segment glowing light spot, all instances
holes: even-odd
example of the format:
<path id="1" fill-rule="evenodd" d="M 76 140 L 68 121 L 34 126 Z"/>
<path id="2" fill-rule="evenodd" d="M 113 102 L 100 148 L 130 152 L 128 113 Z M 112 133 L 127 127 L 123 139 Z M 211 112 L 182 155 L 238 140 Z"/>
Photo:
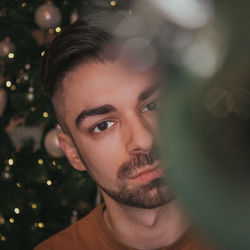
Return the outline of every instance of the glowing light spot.
<path id="1" fill-rule="evenodd" d="M 20 209 L 19 208 L 15 208 L 14 211 L 16 214 L 20 214 Z"/>
<path id="2" fill-rule="evenodd" d="M 9 221 L 10 223 L 14 223 L 15 222 L 14 218 L 10 218 Z"/>
<path id="3" fill-rule="evenodd" d="M 52 181 L 51 180 L 47 180 L 47 185 L 50 186 L 52 185 Z"/>
<path id="4" fill-rule="evenodd" d="M 54 167 L 55 165 L 56 167 L 56 161 L 54 159 L 52 163 Z"/>
<path id="5" fill-rule="evenodd" d="M 15 57 L 14 53 L 9 53 L 8 56 L 8 58 L 13 59 Z"/>
<path id="6" fill-rule="evenodd" d="M 114 0 L 110 2 L 111 7 L 112 6 L 116 6 L 116 0 L 115 2 Z"/>
<path id="7" fill-rule="evenodd" d="M 25 2 L 21 4 L 23 5 L 22 6 L 23 8 L 27 6 L 27 3 Z"/>
<path id="8" fill-rule="evenodd" d="M 40 222 L 37 224 L 39 228 L 44 228 L 44 223 L 42 222 Z"/>
<path id="9" fill-rule="evenodd" d="M 52 34 L 54 33 L 54 30 L 53 29 L 49 29 L 49 33 Z"/>
<path id="10" fill-rule="evenodd" d="M 48 113 L 46 112 L 44 112 L 43 115 L 44 118 L 47 118 L 48 117 Z"/>
<path id="11" fill-rule="evenodd" d="M 37 207 L 37 204 L 34 203 L 30 206 L 34 209 L 38 208 Z"/>
<path id="12" fill-rule="evenodd" d="M 45 51 L 42 51 L 41 54 L 41 56 L 44 56 L 45 55 Z"/>
<path id="13" fill-rule="evenodd" d="M 62 32 L 61 31 L 61 26 L 60 28 L 59 26 L 55 28 L 55 31 L 58 33 Z"/>
<path id="14" fill-rule="evenodd" d="M 7 81 L 6 84 L 7 87 L 10 87 L 12 85 L 11 81 Z"/>
<path id="15" fill-rule="evenodd" d="M 33 113 L 36 109 L 33 105 L 30 110 L 31 110 Z"/>
<path id="16" fill-rule="evenodd" d="M 9 160 L 8 158 L 8 163 L 11 167 L 14 163 L 14 160 L 11 158 Z"/>
<path id="17" fill-rule="evenodd" d="M 41 165 L 43 164 L 43 160 L 42 159 L 38 159 L 38 164 Z"/>
<path id="18" fill-rule="evenodd" d="M 9 88 L 13 91 L 17 90 L 16 89 L 16 86 L 14 85 L 13 85 Z"/>
<path id="19" fill-rule="evenodd" d="M 21 186 L 22 185 L 18 182 L 17 181 L 16 185 L 19 189 Z"/>
<path id="20" fill-rule="evenodd" d="M 0 240 L 1 238 L 1 241 L 6 241 L 6 237 L 5 236 L 1 236 Z"/>

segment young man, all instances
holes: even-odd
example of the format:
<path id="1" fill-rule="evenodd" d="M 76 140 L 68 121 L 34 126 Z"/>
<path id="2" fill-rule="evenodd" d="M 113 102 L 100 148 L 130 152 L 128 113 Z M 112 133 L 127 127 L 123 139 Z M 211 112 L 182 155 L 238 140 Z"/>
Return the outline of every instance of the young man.
<path id="1" fill-rule="evenodd" d="M 46 53 L 42 66 L 42 83 L 45 91 L 52 101 L 58 121 L 64 131 L 58 134 L 60 144 L 72 166 L 78 170 L 82 171 L 86 170 L 96 182 L 105 202 L 92 211 L 89 215 L 37 246 L 35 250 L 51 249 L 55 250 L 106 249 L 204 249 L 189 228 L 188 222 L 177 204 L 177 200 L 164 180 L 164 168 L 157 155 L 157 130 L 156 111 L 158 103 L 159 89 L 157 83 L 157 66 L 147 69 L 138 71 L 128 63 L 133 56 L 129 59 L 123 56 L 118 42 L 108 33 L 89 20 L 76 22 L 55 39 Z"/>

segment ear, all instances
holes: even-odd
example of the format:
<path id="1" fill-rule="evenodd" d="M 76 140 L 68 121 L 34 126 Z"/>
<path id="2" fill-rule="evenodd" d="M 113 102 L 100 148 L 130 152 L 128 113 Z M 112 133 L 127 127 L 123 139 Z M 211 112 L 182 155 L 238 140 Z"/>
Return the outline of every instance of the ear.
<path id="1" fill-rule="evenodd" d="M 74 144 L 70 136 L 63 132 L 59 132 L 57 135 L 58 141 L 61 147 L 69 161 L 74 168 L 80 171 L 83 171 L 87 169 L 81 160 Z"/>

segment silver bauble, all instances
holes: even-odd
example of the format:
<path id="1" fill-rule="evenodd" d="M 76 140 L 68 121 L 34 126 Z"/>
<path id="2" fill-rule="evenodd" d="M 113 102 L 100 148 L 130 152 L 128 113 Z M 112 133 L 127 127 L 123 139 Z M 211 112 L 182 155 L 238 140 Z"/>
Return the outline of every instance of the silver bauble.
<path id="1" fill-rule="evenodd" d="M 35 15 L 35 21 L 36 23 L 40 28 L 45 30 L 56 27 L 57 26 L 61 23 L 61 14 L 59 8 L 56 7 L 51 1 L 47 1 L 46 3 L 42 5 L 36 10 Z"/>

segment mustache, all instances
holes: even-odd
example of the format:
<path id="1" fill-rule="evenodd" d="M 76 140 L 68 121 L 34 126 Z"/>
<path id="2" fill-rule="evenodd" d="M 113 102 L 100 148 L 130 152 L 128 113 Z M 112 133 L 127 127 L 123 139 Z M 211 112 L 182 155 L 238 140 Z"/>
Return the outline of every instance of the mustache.
<path id="1" fill-rule="evenodd" d="M 142 168 L 146 165 L 151 165 L 156 161 L 152 155 L 153 154 L 138 154 L 131 157 L 131 160 L 121 165 L 117 174 L 117 178 L 121 180 L 129 178 L 134 175 L 137 171 L 137 170 Z"/>

